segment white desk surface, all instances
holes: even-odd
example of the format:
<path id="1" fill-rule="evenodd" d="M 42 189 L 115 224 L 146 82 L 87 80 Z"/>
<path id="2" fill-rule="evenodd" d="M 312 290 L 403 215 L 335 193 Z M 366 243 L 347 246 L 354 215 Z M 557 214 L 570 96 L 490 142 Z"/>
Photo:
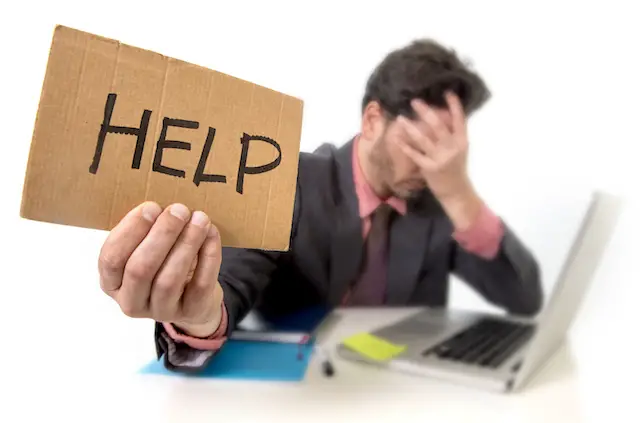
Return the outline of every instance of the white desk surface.
<path id="1" fill-rule="evenodd" d="M 625 363 L 608 360 L 604 353 L 612 348 L 608 337 L 603 335 L 604 344 L 588 334 L 576 333 L 524 392 L 510 395 L 491 393 L 379 369 L 334 358 L 337 373 L 332 379 L 323 376 L 318 363 L 313 359 L 304 381 L 299 383 L 275 383 L 183 378 L 141 375 L 136 373 L 154 354 L 150 322 L 122 318 L 112 309 L 114 315 L 75 339 L 71 336 L 45 336 L 47 343 L 57 340 L 59 347 L 48 351 L 49 356 L 40 356 L 44 349 L 17 349 L 15 357 L 37 360 L 32 366 L 5 363 L 9 377 L 3 384 L 10 388 L 9 401 L 0 408 L 0 421 L 11 421 L 7 413 L 18 412 L 22 421 L 41 421 L 59 417 L 68 421 L 203 422 L 333 422 L 338 421 L 459 422 L 566 422 L 601 421 L 612 413 L 616 415 L 620 408 L 610 409 L 614 404 L 625 403 L 625 395 L 630 401 L 632 393 L 616 389 L 616 381 L 624 379 Z M 368 330 L 402 317 L 415 309 L 390 310 L 338 310 L 336 324 L 320 335 L 320 341 L 329 348 L 344 337 L 361 330 Z M 75 355 L 63 348 L 65 344 L 75 348 Z"/>

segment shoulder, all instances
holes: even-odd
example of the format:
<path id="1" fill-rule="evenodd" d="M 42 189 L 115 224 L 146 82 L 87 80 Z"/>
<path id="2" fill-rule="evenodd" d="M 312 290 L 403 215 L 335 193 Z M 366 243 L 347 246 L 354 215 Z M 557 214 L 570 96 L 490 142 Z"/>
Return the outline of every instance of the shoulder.
<path id="1" fill-rule="evenodd" d="M 329 144 L 322 144 L 324 145 L 312 152 L 300 152 L 299 155 L 297 176 L 292 225 L 291 241 L 292 245 L 302 223 L 311 219 L 315 220 L 318 216 L 313 216 L 317 213 L 322 213 L 322 210 L 327 208 L 327 194 L 336 181 L 331 176 L 334 165 L 333 154 L 334 147 Z"/>
<path id="2" fill-rule="evenodd" d="M 335 145 L 330 143 L 324 143 L 311 152 L 300 152 L 299 158 L 301 167 L 302 170 L 305 167 L 311 166 L 326 165 L 330 164 L 330 162 L 334 161 L 339 148 Z"/>
<path id="3" fill-rule="evenodd" d="M 336 156 L 338 149 L 334 144 L 326 143 L 320 146 L 312 152 L 301 152 L 299 156 L 298 181 L 298 188 L 306 188 L 319 187 L 334 184 L 336 181 Z"/>
<path id="4" fill-rule="evenodd" d="M 342 196 L 340 189 L 339 155 L 341 154 L 341 148 L 329 143 L 324 143 L 312 152 L 300 152 L 298 170 L 295 209 L 294 214 L 299 218 L 303 213 L 304 208 L 305 215 L 312 211 L 321 211 L 328 212 L 338 203 L 338 199 Z"/>

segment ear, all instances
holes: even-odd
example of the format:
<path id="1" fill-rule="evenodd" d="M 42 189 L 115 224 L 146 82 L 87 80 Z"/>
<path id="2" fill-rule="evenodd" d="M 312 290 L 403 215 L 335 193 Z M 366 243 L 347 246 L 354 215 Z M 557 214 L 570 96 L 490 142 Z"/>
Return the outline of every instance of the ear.
<path id="1" fill-rule="evenodd" d="M 377 102 L 373 101 L 368 103 L 363 112 L 361 126 L 361 132 L 364 139 L 375 140 L 379 138 L 384 131 L 386 119 L 383 110 Z"/>

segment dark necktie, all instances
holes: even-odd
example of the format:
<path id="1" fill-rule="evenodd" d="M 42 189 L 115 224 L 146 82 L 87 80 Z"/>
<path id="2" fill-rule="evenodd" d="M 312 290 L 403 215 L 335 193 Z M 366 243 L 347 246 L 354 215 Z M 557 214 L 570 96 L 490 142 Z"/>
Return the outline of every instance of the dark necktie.
<path id="1" fill-rule="evenodd" d="M 393 208 L 384 202 L 373 213 L 371 219 L 371 227 L 365 243 L 362 271 L 350 296 L 349 302 L 353 305 L 358 306 L 374 306 L 384 304 L 387 280 L 389 225 L 393 212 Z"/>

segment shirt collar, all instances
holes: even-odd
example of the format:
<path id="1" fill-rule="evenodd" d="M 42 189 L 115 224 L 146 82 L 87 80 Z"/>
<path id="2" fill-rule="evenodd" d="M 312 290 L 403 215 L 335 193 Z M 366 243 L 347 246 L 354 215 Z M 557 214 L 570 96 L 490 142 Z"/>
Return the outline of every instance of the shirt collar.
<path id="1" fill-rule="evenodd" d="M 354 183 L 359 205 L 359 213 L 361 218 L 367 218 L 381 204 L 385 202 L 395 209 L 399 214 L 404 215 L 406 212 L 406 201 L 396 197 L 390 197 L 384 201 L 377 196 L 366 179 L 360 165 L 358 150 L 359 135 L 354 138 L 352 153 L 352 162 Z"/>

